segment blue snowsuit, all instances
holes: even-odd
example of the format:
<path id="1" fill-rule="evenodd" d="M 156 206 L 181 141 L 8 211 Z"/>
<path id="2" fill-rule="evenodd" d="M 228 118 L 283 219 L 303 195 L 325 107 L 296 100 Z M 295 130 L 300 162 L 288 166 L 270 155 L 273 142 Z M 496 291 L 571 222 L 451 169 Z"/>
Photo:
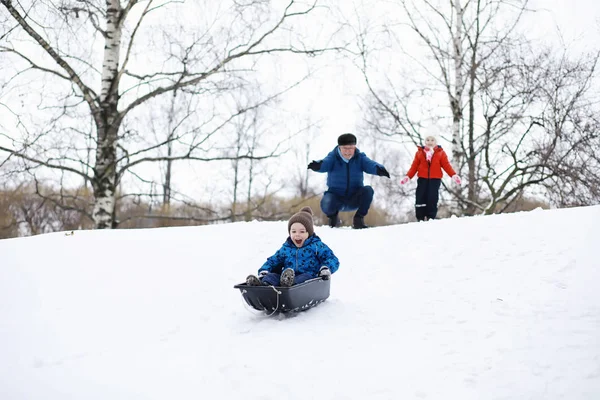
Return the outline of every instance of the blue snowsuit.
<path id="1" fill-rule="evenodd" d="M 298 284 L 310 279 L 318 277 L 320 268 L 324 266 L 328 267 L 333 275 L 339 267 L 339 261 L 331 249 L 314 233 L 306 239 L 302 247 L 298 248 L 289 237 L 279 250 L 265 262 L 258 272 L 265 271 L 270 272 L 266 276 L 262 278 L 262 281 L 278 287 L 280 283 L 280 275 L 284 269 L 290 268 L 294 270 L 295 274 L 294 284 Z"/>
<path id="2" fill-rule="evenodd" d="M 363 173 L 377 175 L 377 167 L 383 168 L 383 166 L 369 158 L 357 148 L 353 157 L 349 160 L 344 159 L 341 155 L 337 145 L 323 160 L 319 170 L 316 172 L 328 173 L 327 180 L 328 189 L 325 193 L 321 201 L 321 209 L 328 216 L 336 215 L 340 211 L 351 211 L 358 210 L 357 214 L 364 217 L 368 212 L 373 198 L 374 192 L 371 186 L 364 186 Z"/>

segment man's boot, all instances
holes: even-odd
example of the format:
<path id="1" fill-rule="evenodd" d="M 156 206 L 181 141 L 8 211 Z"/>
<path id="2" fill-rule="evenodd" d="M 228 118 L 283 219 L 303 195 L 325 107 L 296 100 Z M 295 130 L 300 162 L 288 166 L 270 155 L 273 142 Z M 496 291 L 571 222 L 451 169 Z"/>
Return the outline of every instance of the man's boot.
<path id="1" fill-rule="evenodd" d="M 364 223 L 364 216 L 361 216 L 357 214 L 355 214 L 353 220 L 353 229 L 364 229 L 369 227 Z"/>
<path id="2" fill-rule="evenodd" d="M 329 216 L 328 217 L 328 223 L 329 227 L 334 228 L 339 226 L 340 225 L 340 221 L 338 217 L 338 216 L 337 212 L 335 215 Z"/>

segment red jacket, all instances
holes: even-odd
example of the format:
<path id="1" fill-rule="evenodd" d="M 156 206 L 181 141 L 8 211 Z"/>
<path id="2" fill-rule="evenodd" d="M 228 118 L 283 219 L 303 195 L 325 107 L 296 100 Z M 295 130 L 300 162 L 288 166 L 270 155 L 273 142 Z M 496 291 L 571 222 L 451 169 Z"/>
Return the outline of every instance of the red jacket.
<path id="1" fill-rule="evenodd" d="M 442 172 L 442 167 L 450 177 L 456 174 L 452 167 L 444 150 L 439 145 L 434 148 L 434 152 L 430 163 L 426 158 L 426 154 L 423 146 L 419 146 L 411 166 L 407 174 L 408 177 L 412 179 L 417 172 L 418 178 L 425 178 L 429 179 L 432 178 L 441 179 L 443 175 Z"/>

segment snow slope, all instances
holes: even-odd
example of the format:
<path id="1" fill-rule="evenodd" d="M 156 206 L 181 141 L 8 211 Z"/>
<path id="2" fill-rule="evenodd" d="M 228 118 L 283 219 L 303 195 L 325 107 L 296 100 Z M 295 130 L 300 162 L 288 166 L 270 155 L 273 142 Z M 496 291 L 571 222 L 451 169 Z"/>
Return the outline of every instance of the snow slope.
<path id="1" fill-rule="evenodd" d="M 592 207 L 443 220 L 362 230 L 315 228 L 317 234 L 335 251 L 342 265 L 332 279 L 331 297 L 318 307 L 291 317 L 268 317 L 248 307 L 233 285 L 241 282 L 279 248 L 286 237 L 286 222 L 255 222 L 196 227 L 145 230 L 79 231 L 0 241 L 0 400 L 38 399 L 322 399 L 600 399 L 600 262 L 596 251 L 600 244 L 600 206 Z"/>

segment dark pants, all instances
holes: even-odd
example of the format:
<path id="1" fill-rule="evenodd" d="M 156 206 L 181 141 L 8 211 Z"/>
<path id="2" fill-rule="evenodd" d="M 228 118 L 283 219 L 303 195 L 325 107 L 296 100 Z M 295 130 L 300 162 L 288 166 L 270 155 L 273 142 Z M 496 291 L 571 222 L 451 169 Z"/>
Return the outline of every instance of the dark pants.
<path id="1" fill-rule="evenodd" d="M 321 200 L 320 205 L 323 212 L 328 216 L 333 216 L 338 214 L 338 212 L 351 211 L 357 210 L 356 214 L 363 217 L 367 215 L 369 209 L 373 199 L 374 191 L 371 186 L 364 186 L 359 189 L 351 196 L 347 197 L 338 195 L 330 192 L 326 192 Z"/>
<path id="2" fill-rule="evenodd" d="M 269 273 L 262 278 L 262 282 L 274 286 L 280 286 L 280 274 L 276 273 Z M 310 279 L 315 278 L 312 274 L 306 273 L 295 275 L 294 284 L 299 284 L 304 282 Z"/>
<path id="3" fill-rule="evenodd" d="M 439 190 L 441 183 L 441 179 L 434 179 L 418 178 L 417 184 L 415 209 L 416 213 L 416 217 L 418 221 L 423 221 L 426 217 L 429 219 L 435 219 L 437 214 L 438 208 L 437 206 L 439 198 Z"/>

